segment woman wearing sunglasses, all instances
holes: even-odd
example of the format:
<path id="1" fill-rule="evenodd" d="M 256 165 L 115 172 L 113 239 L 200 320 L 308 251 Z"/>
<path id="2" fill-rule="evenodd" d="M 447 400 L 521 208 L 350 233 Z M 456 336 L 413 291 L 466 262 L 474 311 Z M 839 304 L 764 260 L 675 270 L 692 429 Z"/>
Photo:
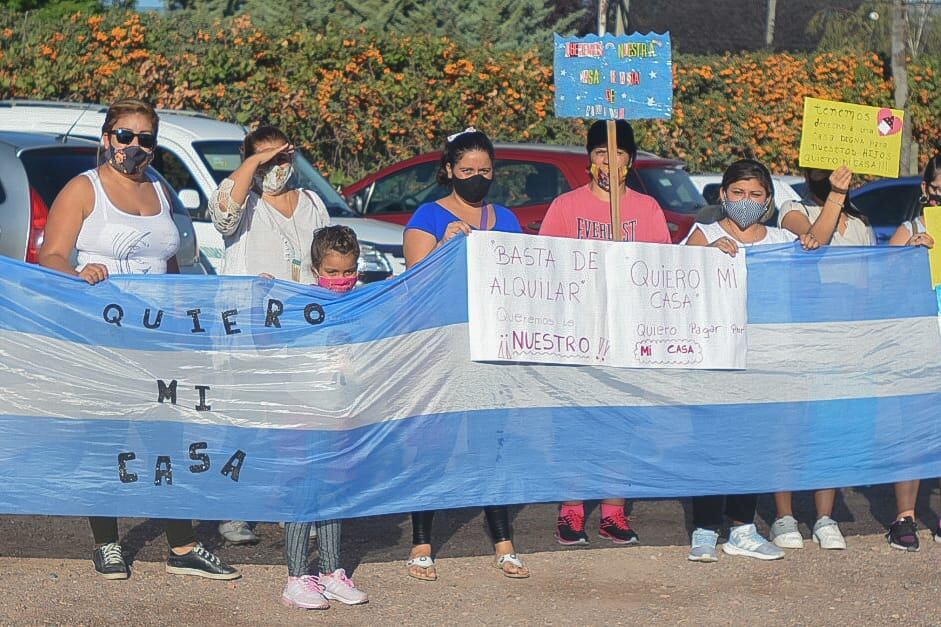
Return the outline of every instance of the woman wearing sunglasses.
<path id="1" fill-rule="evenodd" d="M 100 165 L 73 178 L 57 196 L 50 211 L 38 260 L 41 265 L 81 278 L 93 285 L 113 275 L 178 273 L 176 254 L 179 247 L 179 234 L 171 215 L 170 191 L 146 171 L 153 158 L 159 119 L 153 108 L 141 100 L 125 99 L 109 106 L 102 130 Z M 186 574 L 225 580 L 238 578 L 240 574 L 197 543 L 189 520 L 166 520 L 165 529 L 170 551 L 166 571 L 175 574 Z M 95 544 L 93 563 L 98 574 L 107 579 L 127 579 L 130 574 L 119 543 L 117 518 L 93 516 L 90 520 Z M 73 252 L 77 252 L 77 267 L 69 261 Z"/>

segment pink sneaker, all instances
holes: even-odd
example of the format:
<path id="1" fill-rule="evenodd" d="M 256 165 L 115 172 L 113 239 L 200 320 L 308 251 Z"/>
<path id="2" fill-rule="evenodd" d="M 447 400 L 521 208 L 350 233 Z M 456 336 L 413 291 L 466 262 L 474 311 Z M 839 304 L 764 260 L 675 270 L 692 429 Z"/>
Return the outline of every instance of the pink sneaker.
<path id="1" fill-rule="evenodd" d="M 324 590 L 318 583 L 317 578 L 311 575 L 306 575 L 299 577 L 289 577 L 281 598 L 282 604 L 305 609 L 329 609 L 329 603 L 323 594 Z"/>
<path id="2" fill-rule="evenodd" d="M 368 600 L 366 593 L 356 588 L 354 582 L 347 577 L 344 569 L 338 569 L 332 573 L 320 575 L 317 580 L 323 591 L 323 596 L 331 600 L 336 600 L 348 605 L 356 605 L 366 603 Z"/>

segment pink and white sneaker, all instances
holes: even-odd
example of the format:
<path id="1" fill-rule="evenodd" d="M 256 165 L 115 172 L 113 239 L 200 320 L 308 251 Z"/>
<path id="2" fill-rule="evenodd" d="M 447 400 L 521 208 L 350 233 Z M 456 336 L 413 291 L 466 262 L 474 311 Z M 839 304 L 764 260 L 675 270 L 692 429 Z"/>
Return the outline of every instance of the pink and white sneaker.
<path id="1" fill-rule="evenodd" d="M 335 600 L 348 605 L 356 605 L 366 603 L 368 600 L 367 594 L 355 587 L 354 582 L 346 576 L 345 570 L 341 568 L 329 574 L 320 574 L 317 580 L 323 591 L 323 595 L 326 599 Z"/>
<path id="2" fill-rule="evenodd" d="M 281 598 L 282 604 L 305 609 L 327 609 L 331 606 L 323 594 L 324 590 L 319 584 L 317 576 L 305 575 L 298 577 L 289 577 Z"/>

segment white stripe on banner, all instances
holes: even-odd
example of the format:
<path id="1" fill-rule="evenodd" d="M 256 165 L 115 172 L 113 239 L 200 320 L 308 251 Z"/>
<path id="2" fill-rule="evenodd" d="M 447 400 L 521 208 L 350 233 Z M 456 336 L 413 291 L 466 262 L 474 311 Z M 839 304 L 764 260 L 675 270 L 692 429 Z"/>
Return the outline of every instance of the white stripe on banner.
<path id="1" fill-rule="evenodd" d="M 941 391 L 941 341 L 936 317 L 862 322 L 750 325 L 746 372 L 656 370 L 524 365 L 505 366 L 470 362 L 467 324 L 452 325 L 372 342 L 315 349 L 181 352 L 120 350 L 91 346 L 26 334 L 0 332 L 0 385 L 5 413 L 78 419 L 157 420 L 250 427 L 340 430 L 427 414 L 540 407 L 669 406 L 813 401 L 920 394 Z M 157 402 L 161 395 L 158 380 L 164 381 L 163 404 Z"/>

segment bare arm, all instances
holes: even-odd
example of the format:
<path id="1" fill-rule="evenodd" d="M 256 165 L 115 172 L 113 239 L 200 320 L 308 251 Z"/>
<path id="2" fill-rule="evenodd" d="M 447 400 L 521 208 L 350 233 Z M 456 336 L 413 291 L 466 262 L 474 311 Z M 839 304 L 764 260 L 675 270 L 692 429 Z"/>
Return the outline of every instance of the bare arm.
<path id="1" fill-rule="evenodd" d="M 39 253 L 39 264 L 73 276 L 81 274 L 71 266 L 70 259 L 85 217 L 90 212 L 94 202 L 94 193 L 90 181 L 83 175 L 74 178 L 63 188 L 54 201 L 49 213 L 44 235 L 44 241 Z"/>
<path id="2" fill-rule="evenodd" d="M 913 235 L 909 228 L 902 224 L 897 229 L 889 241 L 889 246 L 923 246 L 927 248 L 933 248 L 934 242 L 933 237 L 927 233 L 918 233 Z"/>
<path id="3" fill-rule="evenodd" d="M 422 230 L 412 228 L 405 231 L 403 239 L 403 246 L 406 265 L 406 269 L 413 267 L 420 262 L 426 257 L 438 246 L 434 236 Z"/>

